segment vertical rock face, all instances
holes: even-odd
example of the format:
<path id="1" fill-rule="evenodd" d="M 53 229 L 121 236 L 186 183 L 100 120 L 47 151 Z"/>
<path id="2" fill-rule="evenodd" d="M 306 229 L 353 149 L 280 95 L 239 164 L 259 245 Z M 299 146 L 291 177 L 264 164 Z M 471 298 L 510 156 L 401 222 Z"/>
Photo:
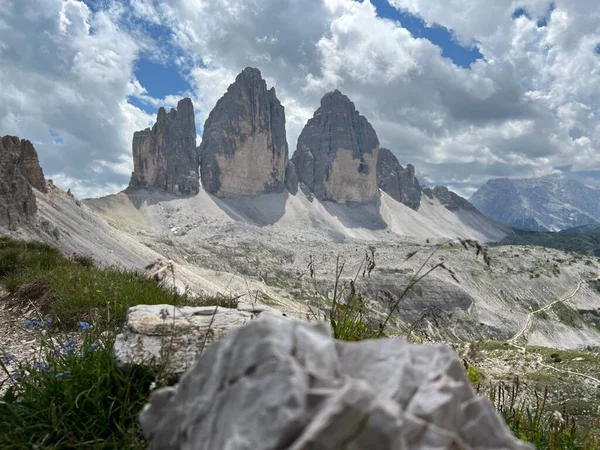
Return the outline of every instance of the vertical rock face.
<path id="1" fill-rule="evenodd" d="M 158 112 L 157 120 L 152 129 L 147 129 L 134 133 L 133 142 L 133 149 L 134 169 L 130 183 L 130 188 L 143 188 L 157 189 L 171 193 L 186 195 L 196 194 L 199 190 L 198 155 L 196 144 L 196 135 L 194 111 L 190 98 L 184 98 L 178 102 L 177 109 L 172 109 L 168 114 L 162 106 Z"/>
<path id="2" fill-rule="evenodd" d="M 377 173 L 376 168 L 379 149 L 379 143 L 376 133 L 366 118 L 359 114 L 354 105 L 344 94 L 337 90 L 327 94 L 322 98 L 320 107 L 306 125 L 298 139 L 297 149 L 292 159 L 297 171 L 299 182 L 304 183 L 315 195 L 320 200 L 327 200 L 339 202 L 366 202 L 378 197 Z"/>
<path id="3" fill-rule="evenodd" d="M 43 192 L 47 192 L 46 184 L 36 151 L 30 141 L 11 136 L 4 136 L 0 141 L 0 226 L 5 226 L 12 230 L 17 229 L 20 224 L 33 220 L 37 211 L 36 199 L 32 189 L 33 187 Z"/>
<path id="4" fill-rule="evenodd" d="M 288 162 L 288 149 L 285 128 L 285 115 L 284 108 L 277 98 L 274 87 L 268 90 L 259 70 L 252 68 L 245 68 L 236 78 L 222 98 L 218 101 L 205 123 L 202 141 L 200 148 L 201 162 L 201 178 L 204 189 L 218 197 L 250 196 L 283 191 L 286 169 Z"/>
<path id="5" fill-rule="evenodd" d="M 385 148 L 381 148 L 378 156 L 377 169 L 378 184 L 380 189 L 396 200 L 416 210 L 419 208 L 421 199 L 421 187 L 415 175 L 415 168 L 410 164 L 403 168 L 394 154 L 389 150 Z"/>

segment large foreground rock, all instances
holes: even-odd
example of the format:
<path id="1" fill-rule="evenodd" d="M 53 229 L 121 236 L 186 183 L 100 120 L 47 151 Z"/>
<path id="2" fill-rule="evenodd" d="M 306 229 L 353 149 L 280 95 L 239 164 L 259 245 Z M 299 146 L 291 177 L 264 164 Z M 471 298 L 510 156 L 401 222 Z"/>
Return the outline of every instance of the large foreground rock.
<path id="1" fill-rule="evenodd" d="M 317 449 L 321 450 L 482 449 L 527 449 L 531 448 L 514 438 L 487 398 L 475 396 L 464 375 L 462 365 L 449 347 L 441 345 L 413 345 L 401 340 L 377 340 L 355 343 L 335 342 L 325 326 L 280 319 L 269 315 L 233 332 L 211 347 L 183 377 L 178 385 L 156 391 L 140 416 L 142 427 L 149 440 L 149 449 L 172 450 L 218 450 L 222 449 L 283 450 Z"/>
<path id="2" fill-rule="evenodd" d="M 377 166 L 377 175 L 379 188 L 396 200 L 416 210 L 419 208 L 421 200 L 421 187 L 415 175 L 415 168 L 410 164 L 403 168 L 394 154 L 389 149 L 381 148 L 379 152 Z"/>
<path id="3" fill-rule="evenodd" d="M 342 203 L 349 202 L 365 202 L 375 199 L 379 195 L 376 170 L 379 147 L 379 141 L 373 128 L 365 117 L 360 115 L 351 101 L 339 91 L 327 93 L 322 99 L 320 107 L 306 124 L 298 139 L 297 149 L 292 158 L 298 175 L 298 181 L 304 184 L 320 200 L 328 200 Z"/>
<path id="4" fill-rule="evenodd" d="M 274 87 L 268 90 L 259 70 L 248 67 L 242 71 L 213 109 L 205 123 L 200 151 L 201 157 L 201 178 L 204 189 L 219 197 L 253 196 L 265 193 L 283 192 L 286 168 L 288 161 L 288 147 L 286 137 L 284 108 L 277 98 Z"/>
<path id="5" fill-rule="evenodd" d="M 36 151 L 30 141 L 13 136 L 5 136 L 0 139 L 0 226 L 13 230 L 17 229 L 21 224 L 34 221 L 37 210 L 36 200 L 32 187 L 42 192 L 47 192 L 46 184 Z"/>
<path id="6" fill-rule="evenodd" d="M 199 174 L 198 170 L 199 162 L 196 141 L 195 118 L 192 102 L 188 97 L 178 101 L 177 109 L 171 109 L 168 114 L 162 106 L 158 111 L 157 120 L 152 129 L 148 128 L 134 133 L 132 148 L 133 152 L 134 169 L 130 183 L 130 188 L 145 188 L 156 189 L 174 194 L 191 195 L 199 192 Z"/>
<path id="7" fill-rule="evenodd" d="M 237 309 L 210 306 L 204 307 L 160 305 L 139 305 L 129 309 L 123 331 L 117 336 L 114 346 L 114 353 L 118 364 L 123 366 L 148 364 L 153 361 L 166 363 L 166 371 L 175 375 L 180 375 L 193 365 L 202 348 L 207 348 L 215 341 L 225 336 L 229 331 L 241 327 L 262 313 L 278 314 L 275 310 L 267 307 L 240 303 Z"/>

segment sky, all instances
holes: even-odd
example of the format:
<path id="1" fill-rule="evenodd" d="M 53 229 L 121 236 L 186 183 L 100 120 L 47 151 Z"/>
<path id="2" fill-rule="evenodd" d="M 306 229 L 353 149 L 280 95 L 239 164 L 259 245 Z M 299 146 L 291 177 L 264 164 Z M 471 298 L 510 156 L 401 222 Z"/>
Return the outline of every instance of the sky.
<path id="1" fill-rule="evenodd" d="M 199 143 L 208 113 L 242 69 L 248 66 L 259 68 L 269 87 L 274 86 L 286 113 L 287 138 L 291 157 L 299 134 L 326 92 L 337 88 L 347 95 L 375 128 L 382 146 L 392 149 L 402 165 L 412 163 L 422 184 L 447 186 L 467 197 L 490 178 L 540 176 L 563 172 L 593 182 L 600 172 L 600 5 L 594 0 L 283 0 L 0 0 L 0 135 L 11 134 L 33 141 L 47 178 L 83 199 L 117 192 L 127 186 L 132 170 L 131 145 L 133 132 L 152 126 L 159 106 L 174 107 L 180 98 L 190 96 L 195 107 Z"/>

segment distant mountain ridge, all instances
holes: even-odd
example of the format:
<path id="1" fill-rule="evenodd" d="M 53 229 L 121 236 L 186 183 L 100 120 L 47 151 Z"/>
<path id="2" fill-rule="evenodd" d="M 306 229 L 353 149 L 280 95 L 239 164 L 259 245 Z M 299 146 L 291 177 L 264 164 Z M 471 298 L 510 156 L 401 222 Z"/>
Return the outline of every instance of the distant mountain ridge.
<path id="1" fill-rule="evenodd" d="M 499 178 L 490 180 L 477 191 L 473 195 L 469 200 L 478 210 L 488 217 L 516 228 L 535 231 L 558 231 L 576 227 L 600 224 L 600 190 L 585 185 L 577 181 L 556 176 L 547 176 L 538 178 L 518 179 Z"/>

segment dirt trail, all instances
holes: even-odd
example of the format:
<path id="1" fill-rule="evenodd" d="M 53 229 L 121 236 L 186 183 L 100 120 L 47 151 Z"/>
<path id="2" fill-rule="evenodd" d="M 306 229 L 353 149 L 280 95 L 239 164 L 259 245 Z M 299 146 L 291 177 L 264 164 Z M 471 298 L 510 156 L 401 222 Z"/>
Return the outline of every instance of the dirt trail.
<path id="1" fill-rule="evenodd" d="M 527 332 L 533 323 L 533 318 L 535 314 L 542 312 L 547 311 L 555 305 L 559 303 L 563 303 L 573 298 L 579 291 L 583 285 L 587 280 L 581 280 L 573 292 L 565 297 L 554 301 L 547 305 L 534 311 L 530 312 L 527 316 L 524 324 L 522 328 L 511 338 L 507 340 L 508 343 L 514 345 L 515 342 Z M 516 347 L 521 348 L 521 347 L 515 345 Z"/>
<path id="2" fill-rule="evenodd" d="M 545 306 L 529 313 L 522 328 L 511 338 L 506 342 L 509 344 L 525 353 L 526 347 L 515 344 L 515 342 L 527 332 L 533 323 L 533 318 L 535 314 L 548 310 L 555 305 L 559 303 L 563 303 L 573 298 L 579 291 L 586 281 L 585 279 L 578 282 L 577 286 L 572 293 Z M 550 365 L 546 364 L 542 361 L 542 357 L 538 355 L 537 364 L 549 369 L 562 373 L 566 373 L 577 376 L 582 377 L 600 384 L 600 380 L 591 376 L 566 369 L 559 369 Z"/>

